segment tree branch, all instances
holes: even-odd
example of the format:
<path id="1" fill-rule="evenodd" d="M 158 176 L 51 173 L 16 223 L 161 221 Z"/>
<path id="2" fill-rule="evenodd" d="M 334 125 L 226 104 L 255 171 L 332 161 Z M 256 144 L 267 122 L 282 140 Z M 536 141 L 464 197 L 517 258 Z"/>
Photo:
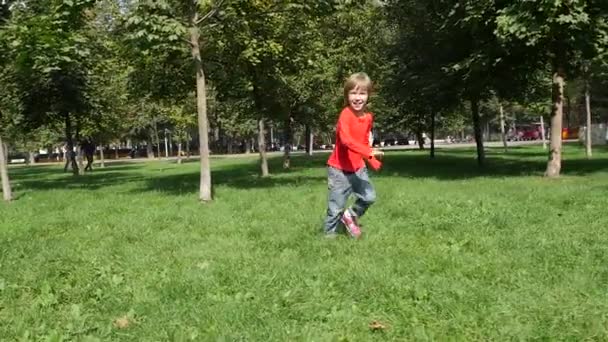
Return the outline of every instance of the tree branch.
<path id="1" fill-rule="evenodd" d="M 219 9 L 223 4 L 225 0 L 221 0 L 216 6 L 205 15 L 196 21 L 195 24 L 197 25 L 203 22 L 211 17 L 216 14 Z"/>

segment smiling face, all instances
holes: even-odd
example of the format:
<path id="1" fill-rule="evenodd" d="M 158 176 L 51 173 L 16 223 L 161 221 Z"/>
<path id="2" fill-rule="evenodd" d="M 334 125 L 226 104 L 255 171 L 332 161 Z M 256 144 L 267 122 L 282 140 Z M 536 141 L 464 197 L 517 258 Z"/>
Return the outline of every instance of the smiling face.
<path id="1" fill-rule="evenodd" d="M 350 76 L 347 80 L 344 86 L 344 99 L 345 105 L 347 105 L 358 115 L 362 115 L 367 109 L 367 104 L 372 88 L 372 83 L 369 77 L 364 73 L 357 73 Z"/>
<path id="2" fill-rule="evenodd" d="M 360 114 L 365 110 L 368 99 L 369 94 L 367 89 L 361 86 L 358 86 L 348 92 L 348 104 L 355 113 Z"/>

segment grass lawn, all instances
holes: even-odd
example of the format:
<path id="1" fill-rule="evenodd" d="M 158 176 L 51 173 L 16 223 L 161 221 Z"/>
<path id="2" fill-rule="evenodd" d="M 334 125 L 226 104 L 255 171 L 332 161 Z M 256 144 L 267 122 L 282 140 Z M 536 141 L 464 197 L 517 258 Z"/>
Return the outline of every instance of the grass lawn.
<path id="1" fill-rule="evenodd" d="M 324 239 L 320 233 L 326 202 L 325 154 L 314 158 L 296 157 L 291 172 L 280 171 L 281 159 L 271 160 L 272 177 L 260 180 L 255 158 L 212 160 L 216 202 L 205 205 L 197 203 L 198 163 L 179 165 L 162 162 L 114 165 L 77 178 L 62 173 L 61 166 L 9 169 L 18 200 L 9 205 L 0 203 L 0 341 L 26 340 L 240 341 L 507 340 L 608 340 L 608 150 L 597 151 L 590 162 L 578 146 L 567 146 L 561 179 L 544 180 L 545 152 L 537 147 L 517 148 L 506 154 L 490 149 L 488 168 L 478 171 L 472 150 L 439 151 L 436 161 L 417 151 L 387 153 L 384 171 L 372 175 L 379 199 L 362 221 L 366 235 L 362 241 Z M 378 329 L 369 328 L 375 320 Z"/>

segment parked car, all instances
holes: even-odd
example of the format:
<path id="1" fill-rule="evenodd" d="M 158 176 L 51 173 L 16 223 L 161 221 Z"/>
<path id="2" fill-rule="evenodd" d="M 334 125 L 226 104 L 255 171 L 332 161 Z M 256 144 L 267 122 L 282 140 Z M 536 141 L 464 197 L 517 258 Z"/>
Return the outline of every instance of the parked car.
<path id="1" fill-rule="evenodd" d="M 542 138 L 541 129 L 540 124 L 532 123 L 534 124 L 522 125 L 517 127 L 516 131 L 511 130 L 508 134 L 507 139 L 510 141 L 523 141 L 538 140 Z"/>

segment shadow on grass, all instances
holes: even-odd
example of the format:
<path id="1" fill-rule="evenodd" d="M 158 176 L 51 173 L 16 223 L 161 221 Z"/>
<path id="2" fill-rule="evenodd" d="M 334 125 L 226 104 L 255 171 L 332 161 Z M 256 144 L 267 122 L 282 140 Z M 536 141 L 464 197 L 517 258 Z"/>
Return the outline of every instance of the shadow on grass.
<path id="1" fill-rule="evenodd" d="M 508 153 L 504 153 L 498 148 L 488 149 L 485 163 L 483 167 L 477 167 L 476 150 L 437 150 L 435 159 L 430 159 L 428 153 L 396 154 L 388 154 L 384 163 L 385 167 L 377 176 L 381 177 L 394 176 L 425 178 L 433 178 L 443 180 L 455 180 L 479 177 L 507 177 L 530 176 L 542 176 L 546 169 L 547 162 L 546 158 L 547 152 L 521 147 L 512 147 Z M 608 171 L 608 160 L 603 156 L 589 160 L 578 156 L 567 158 L 562 163 L 562 174 L 580 176 L 603 171 Z"/>
<path id="2" fill-rule="evenodd" d="M 301 171 L 317 168 L 323 168 L 326 156 L 312 158 L 298 157 L 292 158 L 292 167 L 288 171 L 282 167 L 282 158 L 278 157 L 269 158 L 268 161 L 271 177 L 260 177 L 260 166 L 258 161 L 244 160 L 234 164 L 220 167 L 211 171 L 212 182 L 214 187 L 223 186 L 240 189 L 268 188 L 286 186 L 304 186 L 327 181 L 325 175 L 306 175 Z M 200 175 L 197 171 L 188 173 L 176 174 L 146 178 L 144 187 L 133 189 L 134 192 L 159 191 L 171 194 L 186 194 L 198 191 Z"/>
<path id="3" fill-rule="evenodd" d="M 545 151 L 520 147 L 512 147 L 509 153 L 503 154 L 499 148 L 488 149 L 488 158 L 485 166 L 481 168 L 477 166 L 474 150 L 438 150 L 434 160 L 429 159 L 428 151 L 387 152 L 382 172 L 372 175 L 379 178 L 392 177 L 431 178 L 448 181 L 482 177 L 499 177 L 542 176 L 546 167 Z M 139 183 L 130 191 L 138 193 L 153 191 L 158 191 L 169 194 L 180 195 L 198 192 L 199 183 L 199 171 L 188 168 L 188 172 L 175 172 L 175 164 L 158 164 L 158 170 L 148 164 L 127 163 L 119 165 L 111 165 L 105 169 L 96 169 L 91 173 L 81 177 L 74 177 L 68 174 L 63 174 L 62 169 L 56 166 L 11 169 L 18 190 L 48 190 L 76 188 L 81 189 L 96 190 L 106 187 L 119 185 L 134 181 Z M 261 178 L 258 160 L 245 159 L 218 166 L 212 170 L 212 185 L 241 189 L 269 188 L 287 186 L 304 186 L 326 182 L 326 175 L 324 171 L 327 155 L 321 154 L 312 157 L 298 156 L 292 157 L 292 167 L 289 171 L 282 168 L 282 158 L 276 156 L 269 159 L 269 168 L 273 176 Z M 563 162 L 562 174 L 580 176 L 608 170 L 608 159 L 602 150 L 598 149 L 598 156 L 594 159 L 588 160 L 579 155 L 575 158 L 568 158 Z M 169 169 L 165 175 L 164 168 Z"/>

